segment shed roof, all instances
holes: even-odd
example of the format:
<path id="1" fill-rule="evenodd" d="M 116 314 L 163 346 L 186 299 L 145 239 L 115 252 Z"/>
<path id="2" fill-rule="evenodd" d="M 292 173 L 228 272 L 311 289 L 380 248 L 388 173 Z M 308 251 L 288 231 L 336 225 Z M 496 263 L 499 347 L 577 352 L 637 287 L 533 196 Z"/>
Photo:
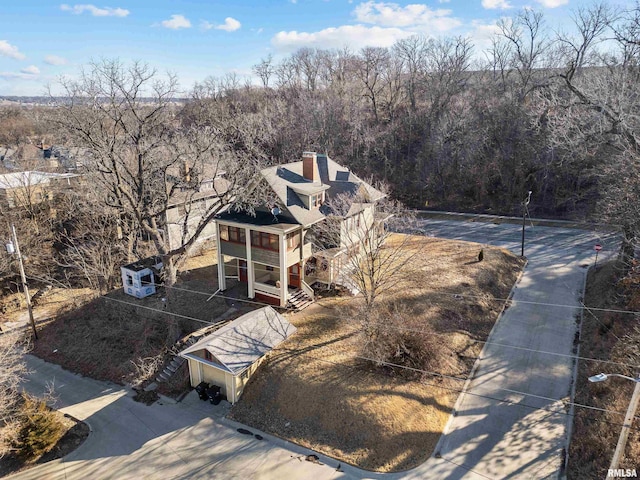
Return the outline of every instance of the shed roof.
<path id="1" fill-rule="evenodd" d="M 295 333 L 296 328 L 272 308 L 268 306 L 251 312 L 242 316 L 202 339 L 180 353 L 180 356 L 205 363 L 212 363 L 192 354 L 206 349 L 220 362 L 216 366 L 224 371 L 237 375 L 249 367 L 267 353 Z"/>

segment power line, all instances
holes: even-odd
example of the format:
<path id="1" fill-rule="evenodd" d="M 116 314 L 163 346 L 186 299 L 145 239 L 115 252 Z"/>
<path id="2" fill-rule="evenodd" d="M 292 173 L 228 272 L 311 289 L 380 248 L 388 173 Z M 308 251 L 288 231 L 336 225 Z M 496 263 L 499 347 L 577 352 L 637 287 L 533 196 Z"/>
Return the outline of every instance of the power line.
<path id="1" fill-rule="evenodd" d="M 550 355 L 579 360 L 590 361 L 625 367 L 636 368 L 638 365 L 593 358 L 559 353 L 500 343 L 469 338 L 469 340 L 476 343 L 492 345 L 508 348 L 516 349 L 530 352 Z M 394 326 L 386 324 L 375 324 L 389 329 L 393 329 L 446 337 L 448 338 L 447 334 L 432 332 L 427 332 L 421 329 L 413 329 L 400 326 Z M 212 293 L 198 291 L 174 286 L 168 287 L 164 287 L 210 297 Z M 215 294 L 216 297 L 240 301 L 263 306 L 269 304 Z M 480 295 L 470 295 L 467 297 L 478 298 L 487 298 Z M 498 301 L 509 301 L 504 299 L 499 299 L 494 296 L 489 298 Z M 456 295 L 459 297 L 464 297 L 464 295 L 457 294 L 443 293 L 443 295 Z M 277 307 L 289 311 L 293 311 L 293 309 L 281 307 Z M 167 313 L 167 311 L 156 309 L 155 310 L 161 313 Z M 567 306 L 569 308 L 582 308 L 577 306 Z M 591 308 L 585 306 L 581 307 L 588 310 Z M 334 316 L 338 320 L 344 317 Z M 131 303 L 127 305 L 138 306 L 138 305 Z M 144 307 L 153 311 L 152 307 Z M 153 284 L 157 286 L 164 286 L 161 284 Z M 535 304 L 538 302 L 524 302 Z M 441 292 L 432 292 L 439 294 Z"/>
<path id="2" fill-rule="evenodd" d="M 574 417 L 577 413 L 570 413 L 560 410 L 552 409 L 545 407 L 538 407 L 524 403 L 517 402 L 513 400 L 497 398 L 488 395 L 428 382 L 421 379 L 419 383 L 433 387 L 465 394 L 481 398 L 502 402 L 535 410 L 540 410 L 562 415 Z M 565 406 L 571 405 L 588 410 L 598 411 L 602 413 L 610 413 L 618 415 L 625 415 L 627 413 L 604 409 L 597 407 L 559 400 L 507 389 L 499 389 L 522 395 L 526 397 L 529 396 L 561 403 Z M 430 375 L 445 378 L 450 378 L 456 380 L 462 380 L 455 377 L 448 377 L 441 374 L 399 365 L 391 364 L 387 362 L 376 362 L 383 365 L 395 366 L 406 369 L 419 371 Z M 322 358 L 311 356 L 309 358 L 338 366 L 343 366 L 349 368 L 358 368 L 355 366 L 348 365 L 342 362 L 337 362 Z M 624 424 L 605 420 L 598 420 L 596 421 L 618 426 L 625 426 Z M 359 359 L 369 361 L 375 361 L 364 357 L 354 356 L 350 359 Z M 296 356 L 302 355 L 302 353 L 288 349 Z M 634 427 L 628 427 L 639 432 L 640 428 Z"/>
<path id="3" fill-rule="evenodd" d="M 495 389 L 519 395 L 522 395 L 552 402 L 560 402 L 566 405 L 571 405 L 582 408 L 594 410 L 607 413 L 611 413 L 621 415 L 626 415 L 626 412 L 620 412 L 572 402 L 568 402 L 558 399 L 511 389 L 498 387 L 494 387 Z M 406 369 L 417 372 L 448 379 L 460 381 L 461 380 L 472 380 L 469 378 L 464 378 L 455 377 L 425 370 L 384 361 L 378 361 L 367 357 L 355 356 L 355 358 L 383 365 Z M 468 389 L 465 393 L 469 393 Z"/>
<path id="4" fill-rule="evenodd" d="M 155 308 L 150 307 L 136 304 L 117 299 L 111 297 L 105 296 L 104 299 L 115 302 L 131 306 L 142 309 L 148 310 L 173 316 L 189 320 L 195 321 L 209 325 L 215 325 L 215 323 L 208 321 L 189 316 L 171 312 L 166 310 L 162 310 Z"/>
<path id="5" fill-rule="evenodd" d="M 552 352 L 525 347 L 500 343 L 498 342 L 486 341 L 469 338 L 469 341 L 476 343 L 496 346 L 521 350 L 533 353 L 537 353 L 573 359 L 579 360 L 590 361 L 614 365 L 635 368 L 639 365 L 600 359 L 560 353 Z M 416 329 L 380 323 L 373 323 L 373 325 L 381 326 L 388 329 L 393 329 L 418 333 L 449 338 L 450 334 L 434 332 L 430 332 L 420 329 Z M 355 330 L 354 333 L 358 331 L 359 330 Z"/>

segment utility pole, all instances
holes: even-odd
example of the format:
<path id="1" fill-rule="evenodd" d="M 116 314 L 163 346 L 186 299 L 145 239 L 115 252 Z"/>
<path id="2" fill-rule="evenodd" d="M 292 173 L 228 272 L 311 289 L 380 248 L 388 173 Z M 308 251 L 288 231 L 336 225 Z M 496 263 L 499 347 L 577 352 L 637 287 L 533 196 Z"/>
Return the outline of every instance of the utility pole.
<path id="1" fill-rule="evenodd" d="M 621 461 L 624 455 L 627 440 L 630 430 L 640 398 L 640 374 L 635 381 L 636 382 L 633 394 L 626 414 L 613 458 L 610 465 L 610 469 L 618 469 L 620 461 Z"/>
<path id="2" fill-rule="evenodd" d="M 528 196 L 523 202 L 523 215 L 522 232 L 521 253 L 521 257 L 524 257 L 524 252 L 525 234 L 526 218 L 527 206 L 529 205 L 531 198 L 532 191 L 528 191 Z"/>
<path id="3" fill-rule="evenodd" d="M 15 226 L 11 224 L 13 239 L 13 244 L 15 247 L 15 252 L 17 256 L 19 263 L 21 277 L 23 289 L 27 305 L 28 312 L 33 333 L 34 340 L 38 339 L 35 322 L 32 309 L 31 298 L 29 292 L 24 269 L 23 260 L 20 251 Z M 10 254 L 14 252 L 9 251 Z"/>

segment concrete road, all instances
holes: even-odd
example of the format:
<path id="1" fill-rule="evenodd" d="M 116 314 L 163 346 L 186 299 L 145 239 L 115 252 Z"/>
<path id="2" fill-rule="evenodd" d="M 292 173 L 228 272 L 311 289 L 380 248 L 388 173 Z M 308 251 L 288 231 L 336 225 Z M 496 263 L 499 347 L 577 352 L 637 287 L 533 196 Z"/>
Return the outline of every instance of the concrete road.
<path id="1" fill-rule="evenodd" d="M 573 350 L 580 304 L 587 267 L 595 260 L 594 244 L 599 243 L 605 247 L 600 257 L 617 252 L 619 244 L 616 235 L 561 228 L 527 226 L 525 252 L 528 262 L 523 275 L 514 291 L 513 302 L 496 324 L 482 353 L 474 378 L 468 385 L 466 394 L 461 395 L 436 452 L 442 458 L 432 458 L 420 467 L 406 474 L 403 478 L 424 478 L 453 479 L 556 478 L 563 472 L 565 447 L 571 419 L 562 401 L 569 401 L 574 369 Z M 521 226 L 504 224 L 432 220 L 423 222 L 423 232 L 438 237 L 480 242 L 508 248 L 520 255 Z"/>
<path id="2" fill-rule="evenodd" d="M 97 381 L 70 373 L 57 366 L 29 356 L 28 365 L 32 372 L 24 388 L 32 394 L 42 394 L 49 383 L 53 384 L 58 398 L 56 408 L 88 423 L 92 431 L 86 441 L 77 450 L 66 457 L 12 476 L 10 480 L 105 479 L 244 479 L 349 479 L 354 477 L 348 473 L 336 471 L 337 461 L 320 456 L 321 465 L 305 461 L 304 457 L 311 452 L 263 434 L 264 440 L 238 433 L 234 425 L 221 419 L 226 409 L 199 400 L 193 391 L 181 404 L 164 401 L 148 406 L 133 401 L 130 392 L 120 386 Z"/>

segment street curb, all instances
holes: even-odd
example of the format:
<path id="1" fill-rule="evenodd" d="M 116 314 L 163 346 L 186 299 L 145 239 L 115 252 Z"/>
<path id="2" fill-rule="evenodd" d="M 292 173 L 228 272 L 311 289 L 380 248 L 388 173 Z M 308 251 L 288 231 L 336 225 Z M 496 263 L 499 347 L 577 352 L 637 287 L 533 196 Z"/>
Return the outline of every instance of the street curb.
<path id="1" fill-rule="evenodd" d="M 457 414 L 459 407 L 468 388 L 471 382 L 474 378 L 479 367 L 480 362 L 484 357 L 485 350 L 496 328 L 502 319 L 503 315 L 517 288 L 524 274 L 529 262 L 527 259 L 526 262 L 504 303 L 500 312 L 492 328 L 478 357 L 475 362 L 469 375 L 463 386 L 462 391 L 459 395 L 452 409 L 446 424 L 430 458 L 441 459 L 440 452 L 446 440 L 446 435 L 448 435 L 452 423 Z"/>
<path id="2" fill-rule="evenodd" d="M 390 477 L 398 473 L 382 473 L 365 470 L 345 462 L 345 461 L 336 459 L 293 442 L 274 435 L 263 432 L 257 429 L 230 419 L 226 417 L 214 420 L 219 424 L 236 430 L 242 428 L 251 431 L 254 435 L 257 434 L 263 437 L 263 440 L 255 440 L 258 441 L 267 441 L 279 447 L 289 450 L 302 456 L 315 455 L 319 458 L 321 465 L 337 471 L 337 467 L 340 467 L 339 472 L 359 478 L 365 478 L 369 479 Z"/>
<path id="3" fill-rule="evenodd" d="M 439 216 L 465 218 L 471 220 L 479 220 L 491 222 L 499 221 L 505 223 L 522 223 L 522 217 L 506 216 L 501 215 L 483 214 L 463 213 L 457 212 L 426 210 L 414 210 L 419 217 L 427 218 Z M 538 226 L 560 227 L 593 230 L 597 228 L 615 230 L 619 228 L 617 225 L 584 222 L 568 220 L 562 220 L 538 218 L 529 218 L 529 221 Z"/>
<path id="4" fill-rule="evenodd" d="M 568 417 L 568 421 L 566 437 L 566 443 L 564 451 L 564 459 L 562 471 L 558 474 L 558 480 L 565 480 L 568 465 L 569 455 L 569 446 L 570 446 L 573 428 L 574 412 L 575 408 L 574 403 L 578 377 L 579 359 L 575 357 L 580 357 L 580 352 L 582 340 L 582 331 L 584 319 L 584 308 L 580 308 L 580 320 L 577 327 L 578 335 L 578 342 L 574 359 L 573 372 L 570 393 L 570 400 L 571 404 L 569 408 Z M 589 273 L 594 266 L 589 266 L 584 276 L 582 290 L 582 298 L 581 302 L 584 306 L 584 298 L 586 291 L 586 285 Z"/>

